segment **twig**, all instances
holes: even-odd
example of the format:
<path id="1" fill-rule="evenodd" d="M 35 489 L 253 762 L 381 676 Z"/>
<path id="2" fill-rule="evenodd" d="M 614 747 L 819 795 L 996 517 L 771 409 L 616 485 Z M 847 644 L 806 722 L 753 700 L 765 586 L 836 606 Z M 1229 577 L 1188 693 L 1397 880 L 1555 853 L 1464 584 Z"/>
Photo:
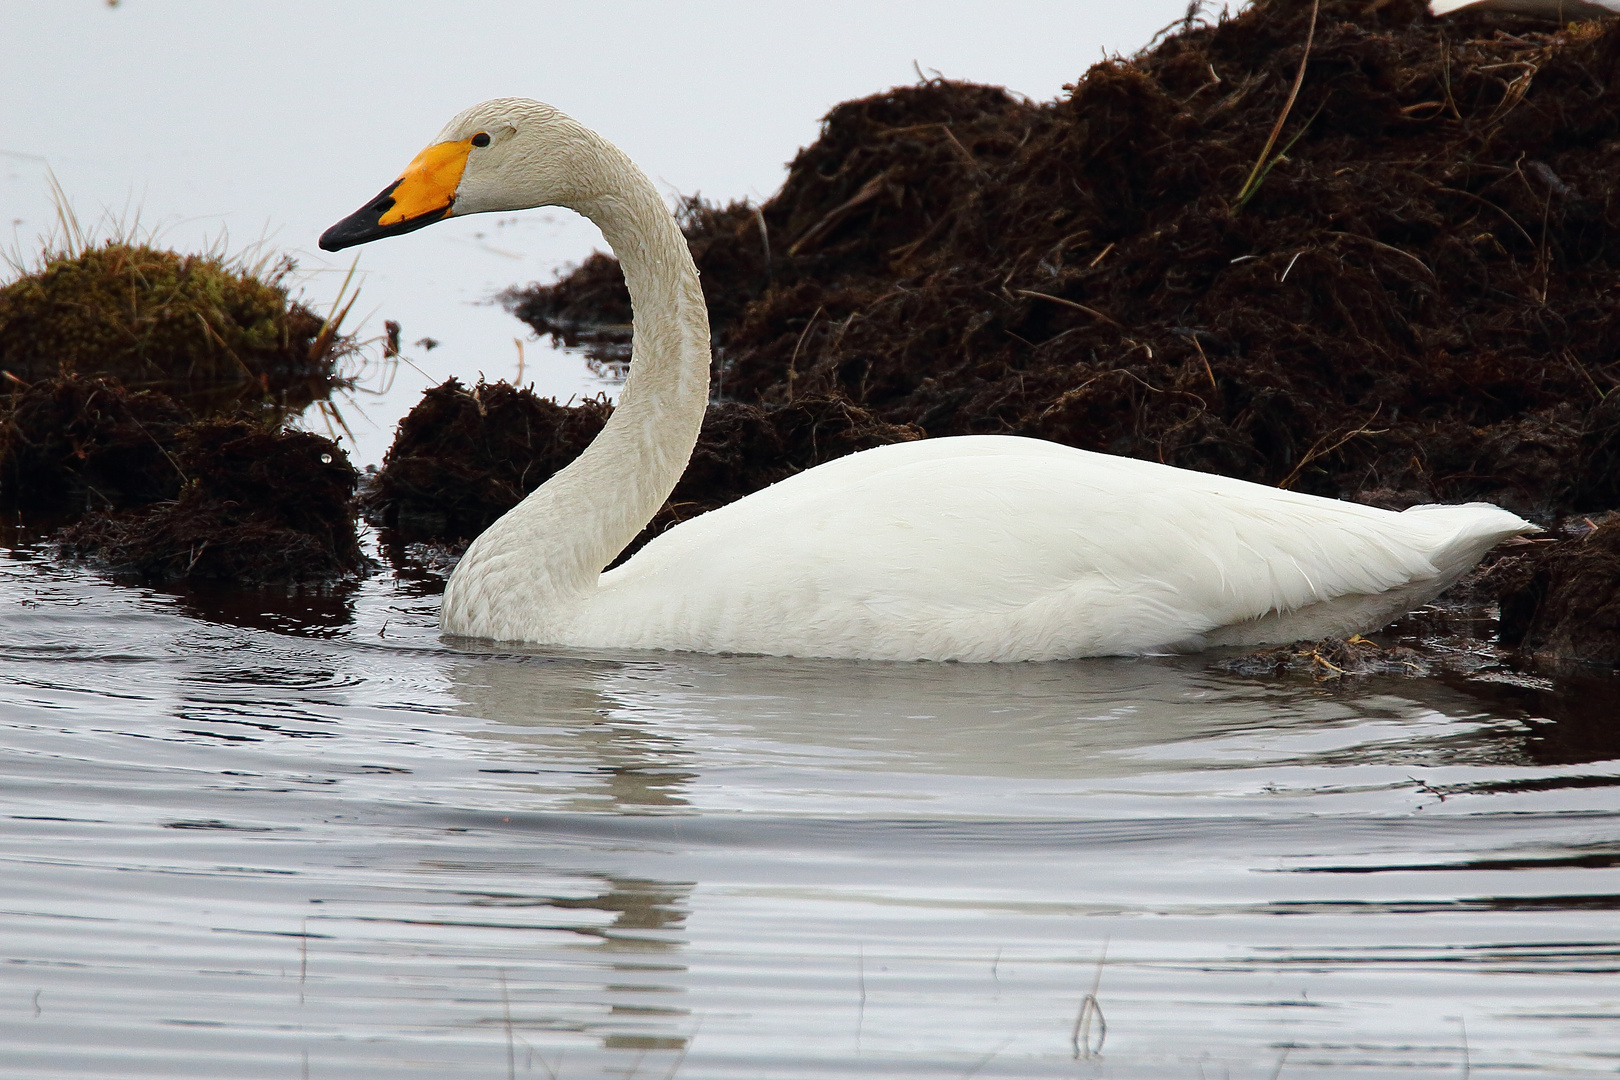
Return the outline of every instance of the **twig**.
<path id="1" fill-rule="evenodd" d="M 1091 991 L 1083 997 L 1071 1035 L 1074 1060 L 1089 1059 L 1100 1054 L 1106 1038 L 1107 1025 L 1097 997 L 1110 939 L 1105 939 L 1098 960 Z M 1094 1016 L 1097 1022 L 1098 1032 L 1095 1047 L 1091 1043 L 1091 1021 Z"/>
<path id="2" fill-rule="evenodd" d="M 1437 277 L 1434 271 L 1418 257 L 1401 249 L 1358 234 L 1339 231 L 1329 231 L 1329 235 L 1344 238 L 1355 239 L 1374 246 L 1403 256 L 1415 262 L 1427 273 L 1432 277 Z"/>
<path id="3" fill-rule="evenodd" d="M 948 124 L 940 125 L 948 139 L 969 165 L 979 172 L 982 176 L 988 176 L 988 172 L 972 153 L 960 142 L 951 130 Z"/>
<path id="4" fill-rule="evenodd" d="M 1320 450 L 1321 444 L 1330 436 L 1322 436 L 1301 459 L 1290 473 L 1276 486 L 1286 490 L 1294 482 L 1305 467 L 1312 461 L 1331 453 L 1355 437 L 1362 435 L 1382 434 L 1389 429 L 1370 429 L 1366 425 L 1371 423 L 1382 409 L 1380 404 L 1366 422 L 1346 434 L 1330 446 Z"/>
<path id="5" fill-rule="evenodd" d="M 1314 32 L 1321 0 L 1314 0 L 1303 55 L 1286 103 L 1273 128 L 1245 183 L 1238 193 L 1236 208 L 1241 208 L 1252 196 L 1269 170 L 1267 160 L 1295 103 L 1304 78 L 1314 38 Z"/>
<path id="6" fill-rule="evenodd" d="M 1213 374 L 1212 368 L 1202 347 L 1195 332 L 1191 337 L 1196 350 L 1206 370 L 1206 373 L 1211 383 L 1212 388 L 1218 391 L 1219 387 Z"/>
<path id="7" fill-rule="evenodd" d="M 772 282 L 771 251 L 767 225 L 761 207 L 755 204 L 753 211 L 760 235 L 767 280 L 767 287 Z"/>
<path id="8" fill-rule="evenodd" d="M 794 398 L 794 385 L 796 369 L 796 359 L 803 343 L 810 329 L 823 310 L 823 306 L 818 306 L 797 341 L 791 357 L 788 378 L 788 397 L 790 404 Z"/>
<path id="9" fill-rule="evenodd" d="M 1435 189 L 1449 194 L 1460 195 L 1478 202 L 1495 211 L 1508 221 L 1532 247 L 1536 247 L 1536 242 L 1530 235 L 1506 210 L 1487 199 L 1468 191 L 1437 184 Z"/>
<path id="10" fill-rule="evenodd" d="M 1100 311 L 1082 304 L 1064 298 L 1041 292 L 1023 289 L 1014 289 L 1013 292 L 1026 297 L 1043 299 L 1081 311 L 1115 327 L 1124 330 L 1122 324 Z"/>
<path id="11" fill-rule="evenodd" d="M 890 173 L 886 171 L 869 180 L 849 199 L 831 210 L 809 228 L 789 248 L 787 253 L 789 257 L 795 257 L 805 245 L 842 219 L 845 214 L 879 195 L 883 190 Z"/>

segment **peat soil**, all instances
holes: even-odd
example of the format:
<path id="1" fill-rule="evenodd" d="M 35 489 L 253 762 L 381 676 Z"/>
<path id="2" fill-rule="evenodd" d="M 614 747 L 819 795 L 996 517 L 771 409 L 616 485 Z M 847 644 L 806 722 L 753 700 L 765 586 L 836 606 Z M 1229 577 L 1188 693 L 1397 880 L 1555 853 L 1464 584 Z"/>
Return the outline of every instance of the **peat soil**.
<path id="1" fill-rule="evenodd" d="M 1032 103 L 998 88 L 934 79 L 837 106 L 763 205 L 686 202 L 682 216 L 715 326 L 717 404 L 704 431 L 710 454 L 731 455 L 724 417 L 840 403 L 862 425 L 914 435 L 1018 434 L 1397 509 L 1423 502 L 1491 501 L 1552 527 L 1551 542 L 1508 556 L 1524 573 L 1492 579 L 1515 599 L 1507 637 L 1527 650 L 1620 663 L 1615 605 L 1570 606 L 1565 598 L 1614 588 L 1608 545 L 1567 538 L 1562 526 L 1620 506 L 1620 257 L 1620 21 L 1560 23 L 1504 13 L 1431 18 L 1421 0 L 1321 0 L 1270 0 L 1211 24 L 1195 13 L 1144 53 L 1095 65 L 1056 102 Z M 599 254 L 557 282 L 508 291 L 506 305 L 539 333 L 623 347 L 630 306 L 615 260 Z M 685 483 L 676 498 L 709 504 L 746 494 L 769 470 L 729 471 L 724 491 Z M 511 494 L 542 481 L 550 466 L 530 472 Z M 372 505 L 387 521 L 391 495 Z M 602 405 L 578 406 L 599 423 Z"/>
<path id="2" fill-rule="evenodd" d="M 365 569 L 356 531 L 356 473 L 335 441 L 286 427 L 303 409 L 353 385 L 341 369 L 357 345 L 339 332 L 342 316 L 326 321 L 289 297 L 281 282 L 293 267 L 286 260 L 265 272 L 210 256 L 186 255 L 122 241 L 44 255 L 40 268 L 0 287 L 0 509 L 18 521 L 67 526 L 60 539 L 64 550 L 99 562 L 111 571 L 158 583 L 225 581 L 240 585 L 327 583 Z"/>
<path id="3" fill-rule="evenodd" d="M 566 407 L 504 382 L 466 387 L 453 378 L 428 392 L 402 423 L 383 466 L 362 497 L 363 510 L 383 531 L 384 546 L 395 553 L 414 542 L 453 543 L 472 539 L 543 482 L 578 456 L 607 422 L 613 407 L 601 399 Z M 618 558 L 623 560 L 665 529 L 823 462 L 878 445 L 921 438 L 919 427 L 886 423 L 840 396 L 810 395 L 781 406 L 764 407 L 736 402 L 711 402 L 689 464 L 667 503 Z"/>

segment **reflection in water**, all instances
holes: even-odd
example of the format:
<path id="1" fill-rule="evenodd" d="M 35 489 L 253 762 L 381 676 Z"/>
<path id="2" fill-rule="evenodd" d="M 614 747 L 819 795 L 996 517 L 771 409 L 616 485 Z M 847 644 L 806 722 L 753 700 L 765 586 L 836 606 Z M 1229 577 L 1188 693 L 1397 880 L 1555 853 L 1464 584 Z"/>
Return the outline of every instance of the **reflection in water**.
<path id="1" fill-rule="evenodd" d="M 569 805 L 571 809 L 628 811 L 685 807 L 683 787 L 698 777 L 680 766 L 690 755 L 677 739 L 636 722 L 636 718 L 612 692 L 617 665 L 576 660 L 547 660 L 538 656 L 499 656 L 450 668 L 454 694 L 463 702 L 461 712 L 496 724 L 474 735 L 524 752 L 509 759 L 514 765 L 531 756 L 549 762 L 563 745 L 571 759 L 584 758 L 590 781 L 580 785 Z"/>
<path id="2" fill-rule="evenodd" d="M 1232 677 L 1199 658 L 1005 666 L 866 664 L 716 657 L 452 651 L 437 639 L 428 602 L 370 583 L 354 595 L 350 623 L 266 630 L 49 562 L 0 561 L 0 1069 L 9 1076 L 429 1078 L 556 1077 L 1271 1076 L 1286 1045 L 1288 1075 L 1461 1075 L 1464 1041 L 1475 1074 L 1564 1075 L 1613 1069 L 1620 849 L 1615 842 L 1616 731 L 1603 698 L 1560 700 L 1534 688 L 1454 679 L 1363 679 L 1336 685 Z M 1101 1060 L 1073 1062 L 1072 1025 L 1108 942 L 1098 993 L 1110 1025 Z"/>
<path id="3" fill-rule="evenodd" d="M 1555 686 L 1516 685 L 1511 682 L 1486 682 L 1453 678 L 1446 681 L 1476 701 L 1482 709 L 1498 715 L 1522 717 L 1527 730 L 1522 746 L 1525 764 L 1564 765 L 1620 760 L 1620 676 L 1595 672 L 1565 672 Z"/>
<path id="4" fill-rule="evenodd" d="M 1463 681 L 1382 677 L 1330 684 L 1235 677 L 1195 658 L 1004 665 L 857 663 L 783 658 L 634 654 L 611 659 L 494 655 L 451 668 L 452 689 L 466 714 L 492 722 L 478 737 L 532 746 L 535 754 L 586 751 L 611 790 L 590 797 L 626 807 L 683 806 L 682 785 L 697 778 L 681 766 L 702 745 L 837 755 L 840 767 L 919 770 L 1029 778 L 1116 777 L 1163 770 L 1172 760 L 1197 769 L 1247 768 L 1258 759 L 1236 748 L 1264 741 L 1266 761 L 1302 766 L 1567 764 L 1620 757 L 1620 730 L 1598 718 L 1607 709 L 1529 690 Z M 1531 710 L 1561 702 L 1556 718 Z"/>
<path id="5" fill-rule="evenodd" d="M 327 637 L 333 636 L 354 621 L 354 597 L 360 586 L 354 582 L 325 587 L 242 589 L 213 585 L 194 585 L 176 595 L 179 609 L 189 616 L 210 622 L 275 633 Z"/>

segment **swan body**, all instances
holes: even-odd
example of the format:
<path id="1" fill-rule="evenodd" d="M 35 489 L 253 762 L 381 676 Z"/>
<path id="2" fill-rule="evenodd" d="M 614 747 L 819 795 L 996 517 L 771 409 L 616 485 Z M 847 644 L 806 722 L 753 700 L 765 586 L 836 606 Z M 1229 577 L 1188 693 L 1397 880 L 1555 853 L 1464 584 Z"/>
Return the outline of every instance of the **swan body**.
<path id="1" fill-rule="evenodd" d="M 710 357 L 706 309 L 685 239 L 651 184 L 621 151 L 547 105 L 501 98 L 462 112 L 382 195 L 321 237 L 332 251 L 464 213 L 562 204 L 593 218 L 620 259 L 635 312 L 632 367 L 612 418 L 583 454 L 474 540 L 446 586 L 440 622 L 446 635 L 561 645 L 900 660 L 1019 661 L 1186 650 L 1350 634 L 1374 629 L 1442 591 L 1502 539 L 1536 530 L 1513 514 L 1485 504 L 1419 507 L 1397 513 L 1025 438 L 992 436 L 942 438 L 880 447 L 827 463 L 666 531 L 617 569 L 602 571 L 663 504 L 686 466 L 706 408 Z"/>
<path id="2" fill-rule="evenodd" d="M 1478 11 L 1498 11 L 1558 19 L 1562 21 L 1603 17 L 1620 14 L 1620 0 L 1431 0 L 1431 14 L 1438 16 L 1461 10 Z"/>

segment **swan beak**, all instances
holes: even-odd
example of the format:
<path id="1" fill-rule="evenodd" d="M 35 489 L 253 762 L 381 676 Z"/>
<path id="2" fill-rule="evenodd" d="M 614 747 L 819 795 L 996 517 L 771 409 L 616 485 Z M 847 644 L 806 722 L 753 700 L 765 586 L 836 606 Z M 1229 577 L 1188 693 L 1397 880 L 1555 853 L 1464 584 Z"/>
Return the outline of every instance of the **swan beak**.
<path id="1" fill-rule="evenodd" d="M 399 235 L 419 229 L 451 215 L 455 195 L 473 145 L 471 139 L 435 144 L 419 153 L 400 177 L 359 210 L 334 225 L 322 234 L 318 244 L 323 250 L 336 251 L 385 237 Z"/>

